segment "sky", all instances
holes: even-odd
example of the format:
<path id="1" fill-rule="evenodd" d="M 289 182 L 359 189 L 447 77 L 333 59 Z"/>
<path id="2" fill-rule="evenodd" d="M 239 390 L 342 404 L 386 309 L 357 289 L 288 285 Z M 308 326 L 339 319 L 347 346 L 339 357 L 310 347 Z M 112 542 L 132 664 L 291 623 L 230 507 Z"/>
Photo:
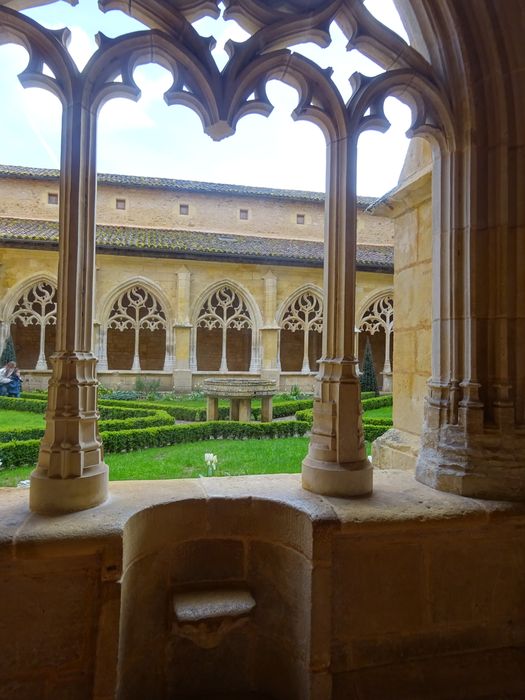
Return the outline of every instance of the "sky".
<path id="1" fill-rule="evenodd" d="M 290 115 L 297 103 L 297 91 L 276 81 L 267 84 L 267 93 L 275 108 L 269 118 L 249 114 L 240 121 L 234 136 L 217 143 L 203 133 L 200 119 L 187 107 L 165 105 L 162 96 L 172 83 L 170 73 L 159 66 L 147 65 L 135 69 L 135 80 L 143 92 L 139 102 L 114 98 L 101 109 L 98 128 L 97 166 L 99 172 L 185 179 L 269 187 L 321 191 L 325 190 L 325 141 L 319 127 L 307 122 L 294 122 Z M 0 110 L 0 133 L 9 135 L 0 144 L 0 163 L 39 167 L 59 168 L 61 106 L 56 98 L 42 89 L 23 89 L 16 76 L 27 66 L 27 52 L 19 45 L 0 46 L 0 94 L 3 104 L 10 104 L 10 110 Z M 393 125 L 387 133 L 366 132 L 359 139 L 357 191 L 361 196 L 380 196 L 396 185 L 408 145 L 404 133 L 410 125 L 410 110 L 392 97 L 385 104 L 385 113 Z M 70 52 L 79 67 L 83 67 L 96 48 L 94 37 L 98 30 L 111 37 L 145 28 L 140 23 L 118 11 L 99 12 L 96 0 L 81 0 L 75 8 L 63 2 L 25 11 L 27 15 L 49 28 L 69 27 L 72 33 Z M 350 96 L 349 76 L 357 70 L 369 76 L 381 72 L 379 67 L 358 52 L 345 50 L 347 41 L 337 25 L 331 27 L 332 43 L 325 50 L 311 44 L 290 47 L 324 66 L 334 68 L 333 80 L 346 101 Z M 227 39 L 244 41 L 248 36 L 236 22 L 204 18 L 194 25 L 203 36 L 213 35 L 218 43 L 213 55 L 220 68 L 228 61 L 223 46 Z M 392 0 L 364 0 L 368 9 L 392 29 L 407 38 Z"/>

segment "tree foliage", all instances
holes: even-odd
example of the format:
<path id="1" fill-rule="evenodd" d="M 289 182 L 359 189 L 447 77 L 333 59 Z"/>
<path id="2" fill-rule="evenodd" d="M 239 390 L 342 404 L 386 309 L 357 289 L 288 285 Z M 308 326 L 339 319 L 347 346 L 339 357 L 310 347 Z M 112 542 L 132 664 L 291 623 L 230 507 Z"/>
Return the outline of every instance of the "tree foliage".
<path id="1" fill-rule="evenodd" d="M 0 357 L 0 365 L 1 367 L 5 366 L 8 362 L 16 362 L 16 354 L 14 345 L 13 340 L 11 335 L 9 335 L 5 343 L 2 353 Z"/>
<path id="2" fill-rule="evenodd" d="M 374 365 L 372 349 L 370 339 L 367 337 L 363 362 L 362 372 L 360 376 L 361 391 L 373 392 L 377 396 L 379 392 Z"/>

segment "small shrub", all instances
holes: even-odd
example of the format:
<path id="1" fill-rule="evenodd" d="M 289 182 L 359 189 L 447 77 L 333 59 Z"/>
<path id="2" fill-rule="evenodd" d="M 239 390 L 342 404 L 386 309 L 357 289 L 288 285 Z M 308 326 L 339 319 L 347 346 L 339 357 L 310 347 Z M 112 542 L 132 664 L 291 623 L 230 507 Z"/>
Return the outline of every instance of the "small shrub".
<path id="1" fill-rule="evenodd" d="M 160 396 L 159 389 L 160 391 L 160 380 L 146 379 L 140 376 L 135 379 L 135 390 L 142 398 L 146 398 L 150 400 L 157 400 Z"/>

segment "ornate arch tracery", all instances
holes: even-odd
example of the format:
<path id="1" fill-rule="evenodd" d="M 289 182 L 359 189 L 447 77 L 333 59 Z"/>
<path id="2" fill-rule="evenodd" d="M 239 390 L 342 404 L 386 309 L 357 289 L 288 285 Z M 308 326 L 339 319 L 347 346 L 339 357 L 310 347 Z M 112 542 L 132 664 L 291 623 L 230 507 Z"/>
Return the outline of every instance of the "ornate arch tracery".
<path id="1" fill-rule="evenodd" d="M 391 346 L 394 321 L 394 314 L 393 297 L 390 293 L 376 298 L 361 315 L 359 326 L 359 330 L 367 332 L 371 335 L 384 331 L 385 337 L 385 351 L 383 369 L 383 392 L 391 391 L 392 387 L 391 379 L 392 369 L 390 355 L 391 357 Z"/>
<path id="2" fill-rule="evenodd" d="M 129 330 L 133 332 L 134 342 L 133 361 L 131 369 L 135 371 L 140 371 L 141 367 L 139 351 L 141 330 L 153 332 L 159 330 L 167 330 L 166 314 L 157 298 L 148 290 L 140 286 L 132 286 L 120 294 L 113 306 L 107 322 L 107 330 L 113 329 L 121 332 Z"/>
<path id="3" fill-rule="evenodd" d="M 38 358 L 34 370 L 48 370 L 45 354 L 46 327 L 56 325 L 57 302 L 55 285 L 49 281 L 40 281 L 25 290 L 16 303 L 8 319 L 9 324 L 19 324 L 26 328 L 36 325 L 39 329 L 39 345 Z"/>
<path id="4" fill-rule="evenodd" d="M 228 372 L 228 344 L 229 330 L 238 331 L 248 330 L 252 332 L 253 322 L 246 302 L 238 292 L 227 284 L 209 293 L 201 307 L 196 322 L 196 328 L 202 328 L 209 331 L 220 330 L 221 334 L 221 356 L 219 372 Z M 248 362 L 248 368 L 251 363 L 251 356 Z"/>
<path id="5" fill-rule="evenodd" d="M 303 336 L 303 355 L 301 372 L 308 373 L 312 372 L 310 358 L 310 333 L 322 333 L 323 323 L 323 305 L 322 298 L 312 290 L 307 290 L 298 294 L 294 300 L 289 304 L 283 314 L 281 322 L 281 329 L 293 333 L 302 332 Z"/>
<path id="6" fill-rule="evenodd" d="M 102 10 L 119 8 L 147 22 L 154 28 L 113 39 L 98 35 L 99 49 L 80 73 L 67 54 L 67 31 L 51 32 L 10 10 L 0 7 L 0 42 L 17 41 L 27 47 L 31 61 L 21 77 L 24 84 L 51 88 L 64 104 L 61 197 L 65 205 L 61 222 L 61 252 L 58 277 L 62 306 L 58 310 L 57 348 L 66 365 L 57 368 L 58 381 L 86 381 L 87 405 L 94 406 L 94 358 L 90 355 L 93 296 L 94 226 L 96 179 L 95 155 L 96 117 L 102 103 L 114 96 L 137 98 L 141 95 L 132 75 L 136 66 L 144 62 L 159 62 L 173 73 L 173 85 L 164 96 L 168 104 L 184 104 L 199 114 L 205 131 L 215 140 L 232 134 L 238 121 L 246 114 L 268 114 L 272 108 L 265 91 L 265 83 L 272 78 L 283 80 L 297 89 L 300 101 L 292 116 L 319 124 L 327 140 L 326 239 L 323 346 L 310 452 L 303 466 L 303 484 L 314 491 L 347 494 L 368 493 L 371 488 L 371 472 L 366 458 L 359 414 L 359 393 L 354 352 L 355 300 L 355 268 L 347 262 L 356 258 L 356 156 L 358 135 L 365 129 L 387 129 L 382 103 L 391 93 L 411 105 L 413 113 L 412 133 L 430 136 L 445 149 L 451 145 L 453 132 L 449 104 L 428 61 L 372 17 L 360 1 L 350 0 L 326 0 L 312 4 L 291 0 L 268 3 L 261 0 L 226 0 L 226 13 L 253 34 L 243 43 L 228 43 L 230 61 L 220 73 L 211 55 L 213 40 L 198 36 L 190 21 L 204 15 L 216 16 L 219 3 L 208 0 L 176 0 L 168 5 L 160 0 L 101 0 Z M 322 46 L 329 42 L 328 25 L 335 19 L 349 38 L 349 48 L 357 48 L 384 67 L 386 72 L 371 79 L 358 74 L 353 79 L 354 93 L 346 106 L 330 77 L 332 72 L 285 48 L 295 41 L 313 41 Z M 84 454 L 91 453 L 87 463 L 102 465 L 95 420 L 79 406 L 79 422 L 84 424 L 81 456 L 64 474 L 63 465 L 71 462 L 60 457 L 61 431 L 50 430 L 44 439 L 39 469 L 47 476 L 83 476 Z M 60 422 L 56 408 L 50 405 L 49 422 Z M 91 446 L 85 435 L 88 421 L 92 427 Z M 44 74 L 44 62 L 49 65 L 55 77 Z M 78 251 L 74 261 L 67 255 L 69 250 Z M 355 430 L 348 431 L 349 420 L 355 424 Z M 66 355 L 76 357 L 67 365 Z"/>

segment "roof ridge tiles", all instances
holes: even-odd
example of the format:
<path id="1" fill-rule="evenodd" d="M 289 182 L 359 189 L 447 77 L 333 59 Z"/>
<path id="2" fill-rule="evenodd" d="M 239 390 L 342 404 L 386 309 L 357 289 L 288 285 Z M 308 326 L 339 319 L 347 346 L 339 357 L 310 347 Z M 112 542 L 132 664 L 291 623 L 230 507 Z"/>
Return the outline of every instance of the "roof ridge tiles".
<path id="1" fill-rule="evenodd" d="M 279 199 L 286 199 L 316 202 L 323 202 L 325 197 L 325 193 L 305 190 L 274 188 L 190 180 L 159 177 L 128 175 L 109 173 L 98 173 L 98 180 L 100 184 L 115 184 L 127 187 L 132 187 L 212 194 L 234 194 L 238 196 L 261 196 Z M 51 168 L 41 168 L 26 166 L 0 164 L 0 178 L 24 178 L 54 180 L 59 178 L 59 170 Z M 357 196 L 357 203 L 366 207 L 376 201 L 375 197 Z"/>

